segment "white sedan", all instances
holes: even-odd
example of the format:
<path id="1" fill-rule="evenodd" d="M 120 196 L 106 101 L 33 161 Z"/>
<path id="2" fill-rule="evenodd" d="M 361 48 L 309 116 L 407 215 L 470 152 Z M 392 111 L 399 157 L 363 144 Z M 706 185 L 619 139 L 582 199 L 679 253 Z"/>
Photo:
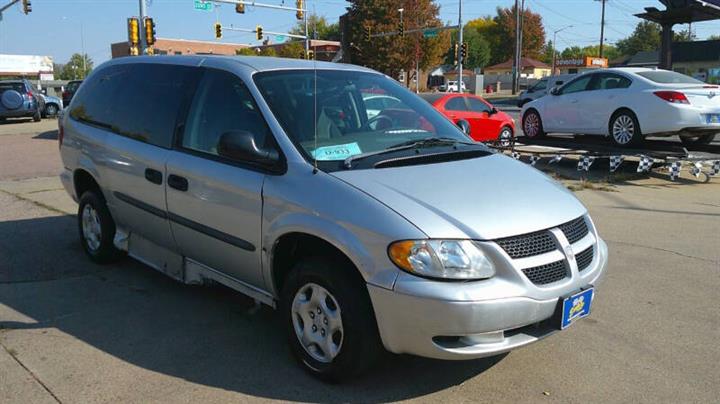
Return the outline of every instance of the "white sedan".
<path id="1" fill-rule="evenodd" d="M 541 137 L 548 133 L 568 133 L 609 136 L 616 144 L 623 146 L 639 142 L 646 136 L 664 136 L 679 135 L 684 143 L 709 144 L 720 131 L 720 86 L 707 84 L 679 73 L 665 70 L 642 68 L 613 68 L 587 72 L 578 76 L 561 87 L 552 90 L 550 95 L 528 103 L 522 109 L 522 127 L 525 135 L 531 138 Z"/>

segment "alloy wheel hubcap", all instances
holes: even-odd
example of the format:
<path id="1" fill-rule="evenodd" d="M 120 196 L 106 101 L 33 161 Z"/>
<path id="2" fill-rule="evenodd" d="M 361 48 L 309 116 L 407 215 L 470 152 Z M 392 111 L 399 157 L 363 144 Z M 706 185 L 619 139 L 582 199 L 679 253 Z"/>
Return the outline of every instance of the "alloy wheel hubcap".
<path id="1" fill-rule="evenodd" d="M 312 283 L 307 283 L 297 291 L 292 303 L 291 310 L 294 331 L 299 341 L 307 353 L 314 359 L 320 362 L 329 363 L 340 353 L 344 336 L 340 307 L 332 294 L 322 286 Z"/>
<path id="2" fill-rule="evenodd" d="M 525 134 L 529 137 L 533 137 L 537 135 L 539 128 L 539 120 L 536 114 L 529 114 L 525 120 L 524 130 Z"/>
<path id="3" fill-rule="evenodd" d="M 102 232 L 99 217 L 97 211 L 89 204 L 84 207 L 82 214 L 82 226 L 83 236 L 87 245 L 92 251 L 96 251 L 100 245 L 102 236 Z"/>
<path id="4" fill-rule="evenodd" d="M 632 139 L 634 135 L 635 131 L 634 123 L 631 117 L 625 115 L 621 115 L 614 121 L 612 130 L 612 134 L 615 141 L 620 144 L 625 144 L 629 143 Z"/>
<path id="5" fill-rule="evenodd" d="M 511 142 L 512 134 L 510 130 L 506 129 L 505 128 L 502 132 L 501 130 L 500 139 L 500 145 L 504 147 L 505 147 L 509 146 Z"/>

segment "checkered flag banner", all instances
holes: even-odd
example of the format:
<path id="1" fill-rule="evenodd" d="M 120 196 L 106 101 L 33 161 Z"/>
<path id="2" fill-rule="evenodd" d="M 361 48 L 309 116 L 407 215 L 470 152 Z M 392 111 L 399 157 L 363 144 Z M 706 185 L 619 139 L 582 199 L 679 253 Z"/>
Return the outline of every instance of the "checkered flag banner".
<path id="1" fill-rule="evenodd" d="M 682 163 L 678 161 L 672 163 L 669 167 L 670 179 L 673 181 L 675 181 L 677 177 L 678 177 L 681 170 Z"/>
<path id="2" fill-rule="evenodd" d="M 592 165 L 595 159 L 595 157 L 591 156 L 584 156 L 582 157 L 581 157 L 578 163 L 577 170 L 580 171 L 589 171 L 590 166 Z"/>
<path id="3" fill-rule="evenodd" d="M 537 155 L 531 155 L 530 158 L 530 162 L 531 166 L 535 166 L 537 162 L 541 159 L 541 157 Z"/>
<path id="4" fill-rule="evenodd" d="M 616 155 L 612 155 L 609 160 L 610 162 L 610 172 L 614 172 L 617 170 L 624 160 L 624 156 Z"/>
<path id="5" fill-rule="evenodd" d="M 511 155 L 511 157 L 517 160 L 520 160 L 521 156 L 520 153 L 516 152 L 512 152 Z"/>
<path id="6" fill-rule="evenodd" d="M 640 173 L 649 172 L 654 162 L 654 160 L 647 156 L 642 155 L 640 161 L 638 165 L 637 172 Z"/>
<path id="7" fill-rule="evenodd" d="M 561 161 L 563 157 L 563 156 L 559 154 L 557 155 L 556 155 L 550 160 L 548 164 L 550 164 L 557 163 Z"/>
<path id="8" fill-rule="evenodd" d="M 711 170 L 708 175 L 710 176 L 714 176 L 720 174 L 720 160 L 718 160 L 713 162 Z"/>
<path id="9" fill-rule="evenodd" d="M 701 172 L 702 172 L 702 168 L 703 166 L 701 162 L 695 162 L 693 165 L 693 166 L 690 171 L 692 175 L 696 176 L 694 177 L 699 177 Z"/>

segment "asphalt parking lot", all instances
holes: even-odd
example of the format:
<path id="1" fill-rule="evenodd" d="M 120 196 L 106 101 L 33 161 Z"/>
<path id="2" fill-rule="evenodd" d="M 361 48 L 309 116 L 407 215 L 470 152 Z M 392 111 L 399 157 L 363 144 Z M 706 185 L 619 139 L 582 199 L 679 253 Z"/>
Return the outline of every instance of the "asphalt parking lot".
<path id="1" fill-rule="evenodd" d="M 73 204 L 56 178 L 62 166 L 57 149 L 55 120 L 0 124 L 0 403 L 79 402 L 197 402 L 266 401 L 379 402 L 405 400 L 432 402 L 536 402 L 579 403 L 598 402 L 715 403 L 720 395 L 720 349 L 716 346 L 720 335 L 720 232 L 720 178 L 694 178 L 685 173 L 679 181 L 670 183 L 664 175 L 630 176 L 601 189 L 589 187 L 578 192 L 611 250 L 608 276 L 598 288 L 592 315 L 564 331 L 538 343 L 500 357 L 464 362 L 445 362 L 388 354 L 373 373 L 343 385 L 328 385 L 313 379 L 292 362 L 277 316 L 268 308 L 255 309 L 251 300 L 221 287 L 200 288 L 181 285 L 131 259 L 109 266 L 93 265 L 83 254 L 77 234 Z"/>

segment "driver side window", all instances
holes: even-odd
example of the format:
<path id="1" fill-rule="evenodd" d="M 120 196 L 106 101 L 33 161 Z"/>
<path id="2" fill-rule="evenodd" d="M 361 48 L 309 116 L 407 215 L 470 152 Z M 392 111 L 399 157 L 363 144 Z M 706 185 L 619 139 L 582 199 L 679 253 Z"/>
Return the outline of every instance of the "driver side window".
<path id="1" fill-rule="evenodd" d="M 217 146 L 222 135 L 228 132 L 239 131 L 245 131 L 254 135 L 257 145 L 266 146 L 272 137 L 268 128 L 249 91 L 241 79 L 231 73 L 223 71 L 208 69 L 204 75 L 188 115 L 186 128 L 182 137 L 182 147 L 188 149 L 212 155 L 218 156 Z"/>
<path id="2" fill-rule="evenodd" d="M 593 75 L 586 75 L 579 78 L 569 83 L 561 89 L 560 93 L 561 95 L 575 93 L 585 91 Z"/>

